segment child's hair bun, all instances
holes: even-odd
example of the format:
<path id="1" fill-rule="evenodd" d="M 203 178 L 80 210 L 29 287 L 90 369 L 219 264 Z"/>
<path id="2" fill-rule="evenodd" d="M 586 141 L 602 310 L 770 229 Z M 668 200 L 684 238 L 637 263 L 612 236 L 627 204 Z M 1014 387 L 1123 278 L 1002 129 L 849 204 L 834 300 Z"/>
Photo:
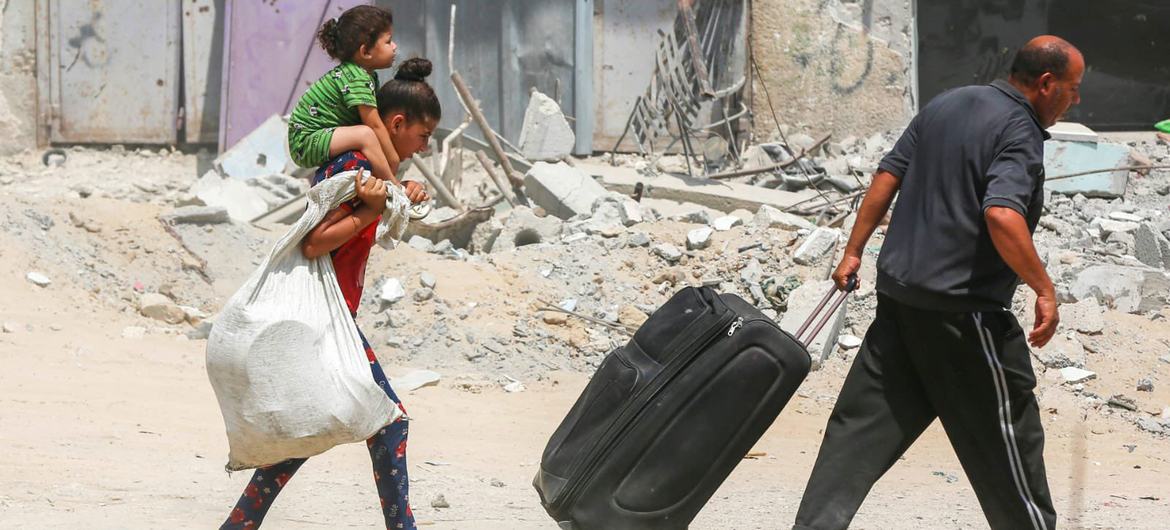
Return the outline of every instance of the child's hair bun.
<path id="1" fill-rule="evenodd" d="M 423 82 L 432 73 L 433 67 L 432 62 L 424 58 L 410 58 L 400 65 L 395 75 L 394 79 L 398 80 Z"/>

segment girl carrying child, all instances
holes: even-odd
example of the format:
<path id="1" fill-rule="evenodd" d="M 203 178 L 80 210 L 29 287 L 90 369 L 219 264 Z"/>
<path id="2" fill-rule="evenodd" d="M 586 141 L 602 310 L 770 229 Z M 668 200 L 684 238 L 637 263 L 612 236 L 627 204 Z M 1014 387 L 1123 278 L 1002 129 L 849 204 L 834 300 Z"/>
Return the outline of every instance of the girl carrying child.
<path id="1" fill-rule="evenodd" d="M 377 172 L 370 156 L 356 144 L 346 144 L 350 149 L 336 152 L 330 147 L 330 158 L 315 174 L 314 185 L 340 172 L 356 169 L 357 197 L 334 210 L 301 242 L 302 254 L 311 259 L 330 254 L 340 287 L 351 313 L 355 318 L 362 294 L 365 266 L 374 242 L 378 220 L 387 200 L 387 189 L 383 179 L 362 179 L 366 171 Z M 441 107 L 433 89 L 424 79 L 431 73 L 431 63 L 424 59 L 411 59 L 402 64 L 394 77 L 372 95 L 380 127 L 397 160 L 407 159 L 425 148 L 441 116 Z M 392 529 L 416 529 L 409 503 L 407 466 L 405 457 L 408 419 L 404 413 L 399 419 L 387 425 L 367 441 L 386 526 Z M 299 458 L 256 470 L 221 529 L 257 529 L 279 492 L 307 459 Z M 368 342 L 359 330 L 374 379 L 401 409 L 401 402 L 391 388 Z M 413 203 L 428 199 L 419 183 L 407 181 L 406 193 Z"/>

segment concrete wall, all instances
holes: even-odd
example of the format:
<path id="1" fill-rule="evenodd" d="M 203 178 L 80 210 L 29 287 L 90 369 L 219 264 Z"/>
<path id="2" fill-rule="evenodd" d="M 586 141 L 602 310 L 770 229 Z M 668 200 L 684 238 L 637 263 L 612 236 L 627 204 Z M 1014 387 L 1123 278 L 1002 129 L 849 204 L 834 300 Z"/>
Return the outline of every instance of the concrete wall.
<path id="1" fill-rule="evenodd" d="M 36 121 L 37 99 L 35 23 L 35 2 L 24 0 L 0 0 L 0 155 L 9 154 L 36 147 Z"/>
<path id="2" fill-rule="evenodd" d="M 767 85 L 781 123 L 807 130 L 813 137 L 830 131 L 838 141 L 848 136 L 864 137 L 876 132 L 903 127 L 913 115 L 915 109 L 912 54 L 913 46 L 913 0 L 753 0 L 751 45 L 762 74 L 754 83 L 755 133 L 762 140 L 775 137 L 776 125 L 767 106 L 761 81 Z"/>

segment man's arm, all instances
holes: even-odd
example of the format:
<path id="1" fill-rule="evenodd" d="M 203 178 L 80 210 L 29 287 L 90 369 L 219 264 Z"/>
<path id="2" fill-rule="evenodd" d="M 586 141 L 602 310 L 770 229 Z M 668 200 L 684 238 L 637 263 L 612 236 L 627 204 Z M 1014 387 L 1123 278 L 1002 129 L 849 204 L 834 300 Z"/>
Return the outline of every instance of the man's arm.
<path id="1" fill-rule="evenodd" d="M 890 207 L 900 186 L 900 179 L 888 171 L 879 170 L 875 175 L 858 211 L 857 217 L 845 248 L 842 260 L 833 274 L 833 278 L 839 288 L 845 289 L 850 276 L 855 275 L 859 269 L 865 245 Z"/>
<path id="2" fill-rule="evenodd" d="M 1059 320 L 1054 286 L 1037 252 L 1025 219 L 1021 214 L 1012 208 L 1000 206 L 990 206 L 985 210 L 984 215 L 993 244 L 1003 260 L 1037 295 L 1036 308 L 1036 321 L 1029 335 L 1029 343 L 1036 347 L 1043 347 L 1055 334 Z"/>

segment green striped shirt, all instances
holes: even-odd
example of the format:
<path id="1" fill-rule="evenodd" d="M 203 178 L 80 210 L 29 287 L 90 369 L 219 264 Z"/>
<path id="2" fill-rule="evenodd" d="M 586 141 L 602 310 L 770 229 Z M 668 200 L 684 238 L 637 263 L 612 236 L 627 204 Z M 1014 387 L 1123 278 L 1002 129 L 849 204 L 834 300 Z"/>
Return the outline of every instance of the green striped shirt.
<path id="1" fill-rule="evenodd" d="M 357 107 L 363 105 L 377 107 L 375 92 L 378 83 L 377 74 L 369 72 L 363 68 L 351 62 L 343 62 L 329 71 L 310 86 L 292 111 L 290 119 L 290 127 L 305 132 L 344 126 L 355 125 L 362 123 Z"/>

